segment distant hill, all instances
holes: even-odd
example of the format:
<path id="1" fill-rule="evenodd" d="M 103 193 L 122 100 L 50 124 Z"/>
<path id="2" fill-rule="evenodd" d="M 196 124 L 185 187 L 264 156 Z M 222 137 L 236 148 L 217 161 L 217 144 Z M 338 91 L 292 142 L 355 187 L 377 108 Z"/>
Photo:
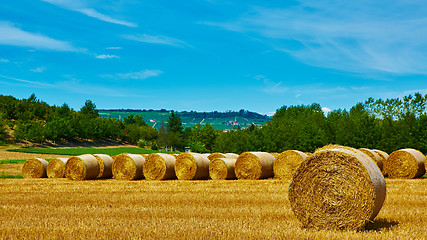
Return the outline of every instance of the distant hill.
<path id="1" fill-rule="evenodd" d="M 223 130 L 228 129 L 232 129 L 235 127 L 246 128 L 253 124 L 260 126 L 264 125 L 266 122 L 271 120 L 271 117 L 242 109 L 243 110 L 238 111 L 216 112 L 218 111 L 210 112 L 203 112 L 187 111 L 175 112 L 176 115 L 180 117 L 184 128 L 193 126 L 198 123 L 203 125 L 207 123 L 211 124 L 214 128 Z M 125 118 L 129 115 L 140 115 L 145 121 L 149 125 L 159 129 L 162 123 L 166 124 L 172 110 L 160 109 L 162 110 L 153 110 L 117 109 L 105 109 L 99 111 L 100 116 L 106 118 L 113 118 L 121 120 Z"/>

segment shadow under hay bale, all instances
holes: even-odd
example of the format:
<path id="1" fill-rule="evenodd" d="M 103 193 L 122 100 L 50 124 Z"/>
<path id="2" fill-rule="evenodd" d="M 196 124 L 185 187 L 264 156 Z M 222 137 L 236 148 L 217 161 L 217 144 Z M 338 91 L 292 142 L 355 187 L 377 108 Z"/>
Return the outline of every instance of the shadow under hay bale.
<path id="1" fill-rule="evenodd" d="M 146 159 L 142 155 L 136 154 L 131 154 L 123 153 L 113 157 L 114 161 L 112 167 L 113 178 L 120 180 L 138 180 L 143 179 L 143 165 Z"/>
<path id="2" fill-rule="evenodd" d="M 209 175 L 211 179 L 216 180 L 225 180 L 236 179 L 234 168 L 237 158 L 214 158 L 210 160 L 209 171 Z"/>
<path id="3" fill-rule="evenodd" d="M 22 171 L 22 176 L 25 178 L 43 178 L 47 177 L 46 169 L 48 165 L 47 161 L 41 158 L 30 158 L 23 164 Z"/>
<path id="4" fill-rule="evenodd" d="M 235 166 L 235 174 L 238 179 L 262 179 L 269 178 L 274 176 L 273 165 L 275 158 L 272 154 L 265 152 L 245 152 L 240 154 L 236 161 Z"/>
<path id="5" fill-rule="evenodd" d="M 100 168 L 99 163 L 96 157 L 90 154 L 83 154 L 85 155 L 74 156 L 69 159 L 68 160 L 65 165 L 65 175 L 67 179 L 74 180 L 91 180 L 96 179 L 100 172 Z"/>
<path id="6" fill-rule="evenodd" d="M 152 153 L 147 156 L 143 165 L 143 172 L 145 179 L 150 180 L 159 180 L 176 179 L 175 169 L 174 169 L 176 161 L 176 156 L 168 154 L 160 153 Z"/>
<path id="7" fill-rule="evenodd" d="M 46 169 L 48 178 L 64 178 L 65 176 L 65 165 L 69 158 L 53 158 L 51 161 L 50 160 Z"/>
<path id="8" fill-rule="evenodd" d="M 175 171 L 176 175 L 179 180 L 196 180 L 207 179 L 209 176 L 209 165 L 210 161 L 205 154 L 189 153 L 181 153 L 176 157 Z"/>
<path id="9" fill-rule="evenodd" d="M 370 222 L 367 223 L 364 229 L 364 231 L 388 231 L 393 229 L 391 228 L 397 227 L 399 224 L 399 222 L 397 221 L 381 219 L 375 219 L 374 221 Z"/>
<path id="10" fill-rule="evenodd" d="M 385 161 L 384 166 L 386 172 L 390 178 L 404 178 L 409 179 L 421 177 L 425 174 L 426 171 L 425 166 L 425 162 L 426 156 L 419 151 L 414 149 L 401 149 L 395 151 L 391 153 L 387 160 Z"/>
<path id="11" fill-rule="evenodd" d="M 294 174 L 290 185 L 288 197 L 291 204 L 291 208 L 294 214 L 304 227 L 327 230 L 361 230 L 367 223 L 375 218 L 382 207 L 386 196 L 386 187 L 384 178 L 376 164 L 367 155 L 351 148 L 347 147 L 345 148 L 319 150 L 314 154 L 310 156 L 302 163 Z"/>
<path id="12" fill-rule="evenodd" d="M 276 178 L 283 179 L 291 179 L 293 174 L 299 166 L 308 156 L 303 152 L 296 150 L 288 150 L 283 152 L 282 152 L 274 162 L 273 167 L 274 175 Z"/>

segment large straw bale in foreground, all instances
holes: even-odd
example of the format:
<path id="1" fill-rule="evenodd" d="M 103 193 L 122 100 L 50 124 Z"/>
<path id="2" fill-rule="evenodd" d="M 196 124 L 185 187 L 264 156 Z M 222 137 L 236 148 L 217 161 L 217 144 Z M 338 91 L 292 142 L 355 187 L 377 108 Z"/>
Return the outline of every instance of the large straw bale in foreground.
<path id="1" fill-rule="evenodd" d="M 291 179 L 293 174 L 299 166 L 308 156 L 303 152 L 296 150 L 287 150 L 283 152 L 282 152 L 274 162 L 273 167 L 274 175 L 276 178 L 283 179 Z"/>
<path id="2" fill-rule="evenodd" d="M 319 151 L 307 158 L 300 166 L 294 174 L 289 189 L 289 199 L 291 204 L 291 208 L 296 217 L 300 220 L 304 227 L 319 229 L 326 229 L 357 230 L 363 228 L 367 222 L 372 221 L 376 216 L 380 210 L 384 202 L 386 194 L 386 187 L 384 178 L 376 164 L 366 155 L 356 150 L 340 148 L 341 149 L 330 149 Z"/>
<path id="3" fill-rule="evenodd" d="M 206 155 L 202 154 L 192 153 L 181 153 L 176 157 L 175 171 L 177 178 L 181 180 L 192 180 L 207 179 L 209 176 L 209 164 L 210 162 Z"/>
<path id="4" fill-rule="evenodd" d="M 23 165 L 22 170 L 22 174 L 24 178 L 43 178 L 47 177 L 46 169 L 48 165 L 47 161 L 41 158 L 29 158 Z"/>
<path id="5" fill-rule="evenodd" d="M 420 151 L 413 149 L 400 149 L 392 152 L 388 158 L 384 163 L 385 172 L 392 178 L 405 178 L 409 179 L 416 178 L 423 176 L 426 172 L 425 167 L 425 157 Z"/>
<path id="6" fill-rule="evenodd" d="M 234 170 L 235 164 L 237 159 L 235 158 L 213 158 L 215 159 L 211 159 L 209 167 L 209 175 L 211 179 L 215 180 L 236 179 L 235 171 Z"/>
<path id="7" fill-rule="evenodd" d="M 65 175 L 67 179 L 74 180 L 91 180 L 96 179 L 100 172 L 100 168 L 99 163 L 96 157 L 90 154 L 83 154 L 85 155 L 74 156 L 68 159 L 65 165 Z"/>
<path id="8" fill-rule="evenodd" d="M 65 176 L 65 165 L 69 158 L 53 158 L 49 163 L 46 169 L 47 174 L 48 178 L 64 178 Z"/>
<path id="9" fill-rule="evenodd" d="M 111 156 L 104 154 L 93 154 L 98 161 L 100 167 L 100 171 L 97 177 L 97 178 L 101 179 L 105 179 L 112 178 L 112 165 L 114 160 L 113 159 Z"/>
<path id="10" fill-rule="evenodd" d="M 114 161 L 112 167 L 113 178 L 120 180 L 136 180 L 143 179 L 143 165 L 146 159 L 142 155 L 134 154 L 123 153 L 113 157 Z"/>
<path id="11" fill-rule="evenodd" d="M 359 151 L 361 151 L 366 154 L 376 163 L 380 170 L 380 172 L 383 168 L 383 164 L 382 159 L 379 154 L 375 151 L 367 148 L 360 148 Z"/>
<path id="12" fill-rule="evenodd" d="M 143 165 L 143 172 L 145 179 L 150 180 L 158 180 L 175 179 L 177 178 L 174 169 L 176 161 L 176 157 L 173 155 L 161 153 L 153 153 L 148 155 Z"/>
<path id="13" fill-rule="evenodd" d="M 260 179 L 269 178 L 274 176 L 273 165 L 275 158 L 272 154 L 265 152 L 245 152 L 240 154 L 236 161 L 235 166 L 235 174 L 238 179 Z"/>

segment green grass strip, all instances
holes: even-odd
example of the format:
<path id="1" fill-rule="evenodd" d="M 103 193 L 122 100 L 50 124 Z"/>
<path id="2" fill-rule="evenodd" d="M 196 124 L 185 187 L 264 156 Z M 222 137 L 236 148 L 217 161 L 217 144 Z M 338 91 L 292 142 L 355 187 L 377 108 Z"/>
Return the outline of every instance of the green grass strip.
<path id="1" fill-rule="evenodd" d="M 12 179 L 10 178 L 15 179 L 21 179 L 24 177 L 21 175 L 0 175 L 0 179 Z"/>
<path id="2" fill-rule="evenodd" d="M 12 160 L 0 160 L 0 164 L 21 164 L 25 162 L 27 160 L 25 159 L 14 159 Z"/>
<path id="3" fill-rule="evenodd" d="M 6 150 L 9 151 L 16 152 L 33 153 L 44 154 L 67 155 L 71 155 L 75 156 L 85 154 L 106 154 L 112 156 L 117 155 L 123 153 L 140 154 L 161 153 L 178 153 L 176 152 L 172 152 L 158 151 L 138 148 L 136 147 L 120 147 L 116 148 L 33 148 L 11 149 Z"/>

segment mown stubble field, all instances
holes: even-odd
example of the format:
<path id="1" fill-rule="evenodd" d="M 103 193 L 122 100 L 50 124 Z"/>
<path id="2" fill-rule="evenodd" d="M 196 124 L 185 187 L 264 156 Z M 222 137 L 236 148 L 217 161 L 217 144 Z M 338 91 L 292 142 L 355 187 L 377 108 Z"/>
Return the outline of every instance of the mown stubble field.
<path id="1" fill-rule="evenodd" d="M 0 179 L 0 239 L 427 239 L 427 179 L 407 180 L 397 180 L 387 179 L 387 196 L 384 206 L 375 220 L 365 230 L 357 232 L 303 230 L 297 219 L 293 216 L 287 196 L 289 182 L 276 180 L 194 181 L 120 181 L 116 180 L 72 181 L 65 179 Z"/>

